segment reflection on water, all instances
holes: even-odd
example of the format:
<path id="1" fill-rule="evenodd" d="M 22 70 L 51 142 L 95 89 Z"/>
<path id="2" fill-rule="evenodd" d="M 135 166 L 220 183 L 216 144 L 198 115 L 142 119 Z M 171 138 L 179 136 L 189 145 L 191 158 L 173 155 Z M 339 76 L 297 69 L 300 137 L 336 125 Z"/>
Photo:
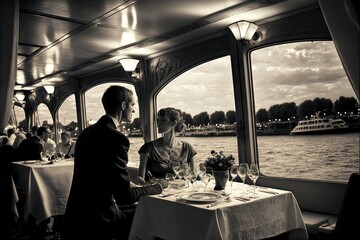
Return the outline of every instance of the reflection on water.
<path id="1" fill-rule="evenodd" d="M 330 180 L 339 181 L 347 181 L 351 173 L 359 171 L 360 148 L 359 133 L 348 133 L 346 134 L 316 135 L 312 136 L 292 136 L 288 135 L 276 136 L 262 136 L 258 137 L 258 142 L 260 165 L 263 174 L 275 176 L 285 176 L 293 178 L 305 178 Z M 227 154 L 232 154 L 237 160 L 237 145 L 235 137 L 183 137 L 178 139 L 191 143 L 198 152 L 195 158 L 197 164 L 205 160 L 210 154 L 210 150 L 223 151 Z M 143 143 L 143 138 L 130 138 L 131 145 L 129 158 L 132 164 L 138 164 L 139 158 L 137 151 Z"/>

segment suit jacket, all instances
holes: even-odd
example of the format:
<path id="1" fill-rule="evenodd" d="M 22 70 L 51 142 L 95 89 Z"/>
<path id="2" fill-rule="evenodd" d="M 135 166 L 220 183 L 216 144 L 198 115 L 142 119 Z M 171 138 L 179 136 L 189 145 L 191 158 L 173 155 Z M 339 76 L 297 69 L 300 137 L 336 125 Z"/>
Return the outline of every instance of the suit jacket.
<path id="1" fill-rule="evenodd" d="M 17 161 L 36 160 L 41 160 L 41 153 L 43 149 L 43 145 L 38 141 L 34 139 L 37 137 L 32 137 L 28 139 L 25 139 L 20 143 L 15 152 L 15 160 Z"/>
<path id="2" fill-rule="evenodd" d="M 127 169 L 128 153 L 130 143 L 127 137 L 117 130 L 115 125 L 110 117 L 103 115 L 97 123 L 85 129 L 78 138 L 75 146 L 74 171 L 71 189 L 66 208 L 63 235 L 63 239 L 76 239 L 75 236 L 84 239 L 86 233 L 90 233 L 90 237 L 102 236 L 102 239 L 106 239 L 105 234 L 112 232 L 115 228 L 119 229 L 119 222 L 126 221 L 126 217 L 116 205 L 120 205 L 131 204 L 138 201 L 142 195 L 157 194 L 162 192 L 162 188 L 160 184 L 156 184 L 145 187 L 131 187 Z"/>

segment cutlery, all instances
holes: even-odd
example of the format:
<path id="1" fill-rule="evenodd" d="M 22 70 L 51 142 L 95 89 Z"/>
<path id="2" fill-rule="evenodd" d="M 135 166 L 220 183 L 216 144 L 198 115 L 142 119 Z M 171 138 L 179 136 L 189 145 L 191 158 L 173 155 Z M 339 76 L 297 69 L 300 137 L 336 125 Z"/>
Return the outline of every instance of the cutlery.
<path id="1" fill-rule="evenodd" d="M 159 197 L 163 197 L 162 198 L 174 195 L 177 193 L 169 193 L 167 194 L 159 194 Z"/>
<path id="2" fill-rule="evenodd" d="M 250 198 L 242 197 L 234 197 L 235 199 L 239 201 L 246 202 L 252 200 Z"/>
<path id="3" fill-rule="evenodd" d="M 212 203 L 206 206 L 208 208 L 216 206 L 223 204 L 228 203 L 231 201 L 231 198 L 229 197 L 225 198 L 223 200 Z"/>
<path id="4" fill-rule="evenodd" d="M 261 192 L 266 193 L 277 195 L 280 193 L 273 191 L 269 190 L 260 189 L 257 191 Z"/>

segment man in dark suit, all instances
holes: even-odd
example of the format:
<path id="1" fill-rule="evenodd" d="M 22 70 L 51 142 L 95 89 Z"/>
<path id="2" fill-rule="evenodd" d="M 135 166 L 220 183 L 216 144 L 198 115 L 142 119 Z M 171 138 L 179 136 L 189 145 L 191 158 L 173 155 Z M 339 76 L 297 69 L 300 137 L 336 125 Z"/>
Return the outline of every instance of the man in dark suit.
<path id="1" fill-rule="evenodd" d="M 37 160 L 41 160 L 41 153 L 43 150 L 43 145 L 41 142 L 41 138 L 35 135 L 23 140 L 15 151 L 15 161 Z"/>
<path id="2" fill-rule="evenodd" d="M 130 229 L 135 208 L 122 209 L 124 205 L 130 205 L 138 201 L 141 196 L 161 193 L 163 188 L 167 187 L 167 181 L 160 180 L 152 185 L 144 187 L 134 187 L 130 181 L 127 169 L 128 155 L 130 143 L 127 137 L 117 130 L 120 121 L 126 121 L 130 122 L 134 111 L 133 107 L 135 103 L 133 94 L 129 89 L 119 86 L 111 86 L 105 92 L 102 98 L 102 102 L 106 115 L 102 116 L 97 123 L 85 129 L 78 138 L 75 145 L 74 172 L 70 194 L 67 203 L 61 240 L 78 239 L 97 239 L 101 240 L 116 239 L 127 239 Z"/>

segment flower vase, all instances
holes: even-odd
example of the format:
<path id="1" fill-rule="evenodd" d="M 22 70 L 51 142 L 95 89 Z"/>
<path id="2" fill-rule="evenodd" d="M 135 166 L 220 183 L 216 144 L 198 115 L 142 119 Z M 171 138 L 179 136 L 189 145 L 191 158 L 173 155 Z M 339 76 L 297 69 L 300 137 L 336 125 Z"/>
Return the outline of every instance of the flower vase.
<path id="1" fill-rule="evenodd" d="M 224 190 L 226 186 L 226 184 L 229 178 L 229 170 L 213 170 L 213 175 L 215 179 L 215 185 L 214 190 Z"/>

